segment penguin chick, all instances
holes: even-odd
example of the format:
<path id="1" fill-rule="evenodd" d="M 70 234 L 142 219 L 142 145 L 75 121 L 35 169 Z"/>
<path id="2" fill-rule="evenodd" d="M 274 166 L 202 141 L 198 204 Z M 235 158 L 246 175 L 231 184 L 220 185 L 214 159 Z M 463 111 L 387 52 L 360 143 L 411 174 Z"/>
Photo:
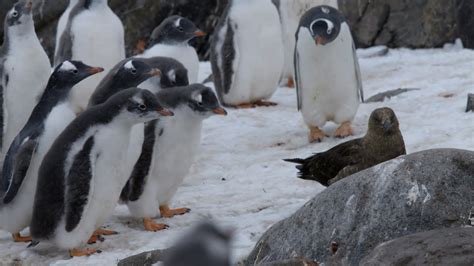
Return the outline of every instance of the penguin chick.
<path id="1" fill-rule="evenodd" d="M 54 70 L 44 91 L 38 103 L 33 110 L 26 124 L 16 137 L 10 146 L 3 164 L 3 169 L 1 178 L 0 227 L 12 233 L 16 242 L 31 241 L 30 237 L 21 237 L 19 232 L 30 224 L 39 165 L 54 140 L 61 132 L 75 117 L 73 110 L 68 100 L 70 89 L 77 83 L 90 76 L 103 71 L 103 69 L 91 67 L 76 61 L 65 61 Z"/>
<path id="2" fill-rule="evenodd" d="M 142 218 L 147 231 L 157 231 L 167 227 L 162 224 L 157 224 L 153 222 L 152 218 L 160 215 L 167 218 L 186 213 L 190 210 L 186 208 L 172 209 L 168 208 L 170 201 L 188 173 L 200 144 L 203 120 L 213 115 L 227 115 L 226 111 L 221 107 L 214 92 L 209 88 L 199 84 L 194 84 L 187 87 L 178 87 L 160 91 L 157 95 L 168 108 L 172 109 L 175 114 L 174 118 L 153 121 L 145 125 L 144 133 L 133 135 L 136 143 L 129 148 L 129 156 L 136 154 L 135 148 L 139 150 L 139 159 L 129 159 L 130 162 L 136 162 L 132 167 L 130 177 L 121 195 L 121 201 L 126 202 L 133 217 Z"/>
<path id="3" fill-rule="evenodd" d="M 187 70 L 182 63 L 172 58 L 166 57 L 152 57 L 150 58 L 138 58 L 135 60 L 140 60 L 149 65 L 160 70 L 163 74 L 159 77 L 150 78 L 145 81 L 139 85 L 140 88 L 148 90 L 156 94 L 160 89 L 175 87 L 185 86 L 189 85 L 188 71 Z"/>
<path id="4" fill-rule="evenodd" d="M 360 101 L 363 102 L 363 91 L 360 70 L 354 44 L 349 27 L 342 14 L 335 8 L 323 5 L 308 10 L 302 17 L 296 35 L 296 43 L 294 60 L 298 105 L 304 119 L 310 130 L 309 142 L 320 142 L 325 137 L 325 133 L 320 129 L 329 121 L 333 121 L 341 126 L 335 131 L 335 137 L 343 138 L 352 135 L 351 123 L 357 112 Z"/>
<path id="5" fill-rule="evenodd" d="M 0 139 L 1 155 L 0 161 L 3 161 L 6 152 L 15 137 L 25 124 L 43 91 L 46 86 L 49 77 L 51 73 L 51 67 L 49 59 L 40 42 L 35 32 L 32 10 L 32 1 L 18 1 L 11 10 L 7 12 L 4 24 L 4 38 L 3 45 L 0 49 L 0 92 L 1 96 L 0 103 Z"/>
<path id="6" fill-rule="evenodd" d="M 363 170 L 384 162 L 406 154 L 406 151 L 403 137 L 399 129 L 399 122 L 393 110 L 389 108 L 380 108 L 372 112 L 368 124 L 368 133 L 362 138 L 351 140 L 336 146 L 328 151 L 316 154 L 306 159 L 288 159 L 284 161 L 300 164 L 296 167 L 299 171 L 299 178 L 317 181 L 326 187 L 343 178 Z"/>
<path id="7" fill-rule="evenodd" d="M 164 255 L 163 262 L 163 266 L 186 266 L 190 265 L 199 266 L 230 266 L 230 247 L 231 233 L 225 231 L 210 222 L 203 222 L 193 227 L 187 234 L 186 234 L 177 241 L 174 246 L 169 249 Z"/>
<path id="8" fill-rule="evenodd" d="M 140 57 L 148 58 L 158 56 L 163 56 L 176 59 L 184 65 L 188 71 L 188 75 L 190 83 L 196 83 L 198 78 L 199 70 L 199 59 L 195 49 L 189 45 L 189 41 L 196 37 L 200 37 L 206 35 L 202 31 L 198 29 L 194 23 L 188 19 L 176 15 L 167 18 L 157 27 L 154 30 L 151 35 L 149 44 L 147 49 Z"/>
<path id="9" fill-rule="evenodd" d="M 131 88 L 117 93 L 104 103 L 90 108 L 85 111 L 69 124 L 54 142 L 44 158 L 39 169 L 38 182 L 33 210 L 33 215 L 30 229 L 33 239 L 31 246 L 36 246 L 41 240 L 50 242 L 60 249 L 70 249 L 70 256 L 81 256 L 93 254 L 98 250 L 92 249 L 81 250 L 77 248 L 86 243 L 95 230 L 104 223 L 111 214 L 120 196 L 120 192 L 127 180 L 128 176 L 123 175 L 127 149 L 130 138 L 131 127 L 135 124 L 157 119 L 161 116 L 169 116 L 174 114 L 170 111 L 162 108 L 155 95 L 147 91 L 136 88 Z"/>
<path id="10" fill-rule="evenodd" d="M 136 87 L 144 81 L 152 77 L 160 77 L 162 72 L 158 69 L 150 67 L 148 64 L 138 59 L 125 59 L 118 63 L 104 78 L 99 84 L 90 98 L 88 107 L 100 104 L 104 102 L 117 92 L 132 87 Z"/>

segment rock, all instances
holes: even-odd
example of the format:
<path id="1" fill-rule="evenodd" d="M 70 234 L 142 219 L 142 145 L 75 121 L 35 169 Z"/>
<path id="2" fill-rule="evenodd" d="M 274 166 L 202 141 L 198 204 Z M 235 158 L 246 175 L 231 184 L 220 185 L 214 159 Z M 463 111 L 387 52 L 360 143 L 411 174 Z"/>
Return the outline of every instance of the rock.
<path id="1" fill-rule="evenodd" d="M 406 236 L 380 244 L 367 256 L 362 260 L 360 264 L 365 266 L 390 265 L 473 265 L 474 261 L 474 228 L 449 228 L 419 233 Z"/>
<path id="2" fill-rule="evenodd" d="M 126 258 L 119 261 L 117 265 L 120 266 L 150 266 L 162 260 L 162 258 L 166 250 L 152 250 L 154 251 L 149 251 L 145 252 L 132 256 Z"/>
<path id="3" fill-rule="evenodd" d="M 379 244 L 400 237 L 428 230 L 463 226 L 468 224 L 470 211 L 474 204 L 474 152 L 450 149 L 425 151 L 401 157 L 358 173 L 342 180 L 327 188 L 290 217 L 272 226 L 261 238 L 247 259 L 247 265 L 304 257 L 320 262 L 330 261 L 337 265 L 356 265 Z M 331 250 L 334 246 L 338 247 L 336 253 L 332 254 Z"/>
<path id="4" fill-rule="evenodd" d="M 466 112 L 470 112 L 474 111 L 474 94 L 468 94 L 467 104 L 466 111 Z"/>
<path id="5" fill-rule="evenodd" d="M 411 88 L 398 88 L 400 89 L 390 90 L 385 92 L 379 93 L 375 95 L 364 101 L 366 103 L 382 102 L 386 100 L 401 94 L 412 91 L 420 90 L 421 89 Z"/>

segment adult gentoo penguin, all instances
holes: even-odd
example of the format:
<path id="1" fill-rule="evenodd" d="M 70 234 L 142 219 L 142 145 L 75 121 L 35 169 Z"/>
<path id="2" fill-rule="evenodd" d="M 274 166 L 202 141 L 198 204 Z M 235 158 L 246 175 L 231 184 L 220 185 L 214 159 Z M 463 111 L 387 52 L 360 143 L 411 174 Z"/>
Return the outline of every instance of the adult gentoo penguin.
<path id="1" fill-rule="evenodd" d="M 32 13 L 32 5 L 31 1 L 20 1 L 7 13 L 4 24 L 4 40 L 3 45 L 0 49 L 0 83 L 1 99 L 0 134 L 2 134 L 0 145 L 2 148 L 2 158 L 12 141 L 27 121 L 30 114 L 37 102 L 38 98 L 44 90 L 51 72 L 51 66 L 48 58 L 36 35 Z"/>
<path id="2" fill-rule="evenodd" d="M 277 8 L 280 15 L 280 19 L 282 30 L 285 60 L 282 76 L 282 82 L 290 88 L 294 87 L 294 80 L 293 78 L 294 68 L 295 33 L 298 28 L 298 24 L 301 17 L 306 11 L 313 7 L 321 5 L 328 5 L 338 9 L 338 4 L 337 0 L 273 0 Z"/>
<path id="3" fill-rule="evenodd" d="M 106 0 L 79 0 L 77 4 L 71 10 L 65 30 L 61 37 L 55 58 L 55 65 L 65 60 L 80 60 L 93 65 L 100 65 L 107 71 L 113 68 L 117 63 L 125 58 L 124 35 L 124 31 L 122 23 L 109 7 Z M 90 97 L 99 83 L 106 74 L 102 73 L 80 83 L 73 88 L 73 100 L 77 108 L 77 113 L 85 109 Z"/>
<path id="4" fill-rule="evenodd" d="M 215 31 L 211 48 L 211 60 L 215 86 L 222 103 L 228 106 L 247 108 L 257 105 L 269 106 L 275 104 L 263 100 L 270 98 L 277 89 L 281 74 L 284 61 L 282 37 L 278 12 L 271 0 L 230 0 L 228 5 Z"/>
<path id="5" fill-rule="evenodd" d="M 196 37 L 204 36 L 204 32 L 198 29 L 193 22 L 186 18 L 175 15 L 167 18 L 152 32 L 148 47 L 143 54 L 138 56 L 147 58 L 159 56 L 170 57 L 176 59 L 184 65 L 188 71 L 188 76 L 190 83 L 196 83 L 198 78 L 199 68 L 199 60 L 195 49 L 188 44 L 190 40 Z"/>
<path id="6" fill-rule="evenodd" d="M 32 246 L 36 245 L 41 241 L 50 241 L 60 249 L 69 249 L 71 256 L 89 255 L 97 251 L 93 249 L 79 250 L 78 247 L 85 243 L 97 228 L 103 224 L 113 211 L 128 177 L 123 171 L 130 134 L 131 127 L 135 124 L 157 119 L 161 116 L 169 116 L 173 113 L 161 107 L 155 95 L 148 91 L 135 88 L 130 88 L 116 94 L 103 104 L 88 108 L 73 121 L 69 125 L 58 137 L 44 158 L 39 170 L 38 181 L 30 229 L 33 239 Z"/>
<path id="7" fill-rule="evenodd" d="M 79 0 L 69 0 L 69 4 L 68 6 L 61 16 L 58 22 L 56 33 L 55 51 L 55 55 L 57 54 L 61 37 L 64 32 L 66 28 L 70 13 L 73 7 L 77 4 Z"/>
<path id="8" fill-rule="evenodd" d="M 285 161 L 299 164 L 296 168 L 300 170 L 299 177 L 303 179 L 314 180 L 325 186 L 327 186 L 343 178 L 373 166 L 406 154 L 406 151 L 403 137 L 399 129 L 399 122 L 393 110 L 389 108 L 380 108 L 373 111 L 369 119 L 368 126 L 368 132 L 363 138 L 355 139 L 341 144 L 325 152 L 318 153 L 306 159 L 290 159 Z"/>
<path id="9" fill-rule="evenodd" d="M 178 87 L 161 91 L 157 94 L 166 106 L 172 109 L 176 115 L 170 119 L 163 119 L 145 124 L 144 140 L 141 147 L 141 153 L 131 172 L 130 178 L 121 195 L 121 200 L 127 202 L 129 210 L 133 216 L 143 219 L 145 229 L 149 231 L 157 231 L 167 227 L 162 224 L 156 224 L 152 219 L 161 213 L 161 217 L 171 217 L 189 212 L 188 208 L 170 209 L 169 204 L 176 191 L 188 173 L 200 144 L 202 125 L 203 120 L 215 114 L 226 115 L 226 111 L 221 107 L 214 92 L 209 88 L 199 84 L 195 84 L 185 87 Z M 129 155 L 134 153 L 129 150 Z"/>
<path id="10" fill-rule="evenodd" d="M 30 224 L 39 167 L 44 156 L 56 138 L 67 125 L 75 118 L 75 114 L 68 100 L 70 89 L 80 81 L 104 70 L 100 68 L 93 68 L 76 61 L 65 61 L 54 70 L 43 94 L 31 114 L 26 124 L 13 141 L 5 157 L 1 179 L 0 228 L 12 233 L 15 241 L 31 241 L 30 237 L 21 237 L 19 232 Z"/>
<path id="11" fill-rule="evenodd" d="M 318 6 L 307 11 L 301 19 L 296 36 L 295 59 L 295 74 L 298 99 L 298 109 L 302 112 L 304 120 L 310 129 L 309 142 L 318 142 L 324 138 L 325 134 L 321 129 L 329 120 L 341 125 L 335 132 L 335 136 L 341 138 L 352 135 L 351 123 L 357 111 L 360 101 L 363 101 L 363 91 L 360 70 L 354 44 L 349 27 L 341 13 L 335 8 L 328 6 Z"/>
<path id="12" fill-rule="evenodd" d="M 104 102 L 114 94 L 122 90 L 132 87 L 136 87 L 144 81 L 154 76 L 161 77 L 161 72 L 159 69 L 153 68 L 138 59 L 125 59 L 120 62 L 111 70 L 109 72 L 99 84 L 93 94 L 91 95 L 88 106 L 93 106 Z"/>

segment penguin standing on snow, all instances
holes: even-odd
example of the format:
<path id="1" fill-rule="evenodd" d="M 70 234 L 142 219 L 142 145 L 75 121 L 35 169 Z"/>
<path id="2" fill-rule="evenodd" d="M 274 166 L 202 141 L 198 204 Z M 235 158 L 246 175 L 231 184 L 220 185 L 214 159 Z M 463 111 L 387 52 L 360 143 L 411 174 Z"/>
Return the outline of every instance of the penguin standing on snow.
<path id="1" fill-rule="evenodd" d="M 49 59 L 39 41 L 35 31 L 32 13 L 32 5 L 31 1 L 20 1 L 7 13 L 4 25 L 4 40 L 3 45 L 0 49 L 0 85 L 1 97 L 0 134 L 2 134 L 0 145 L 2 149 L 2 159 L 12 141 L 24 125 L 36 104 L 39 97 L 45 88 L 51 73 L 51 67 Z"/>
<path id="2" fill-rule="evenodd" d="M 321 5 L 328 5 L 338 9 L 338 4 L 337 0 L 273 0 L 273 1 L 277 7 L 280 17 L 284 48 L 285 62 L 281 80 L 287 87 L 292 88 L 294 87 L 294 81 L 293 77 L 294 69 L 294 61 L 295 37 L 295 33 L 298 28 L 298 24 L 301 17 L 306 11 L 313 7 Z"/>
<path id="3" fill-rule="evenodd" d="M 61 16 L 58 22 L 56 34 L 55 49 L 55 56 L 58 52 L 59 44 L 61 37 L 64 32 L 65 28 L 66 28 L 70 13 L 73 8 L 78 2 L 80 0 L 70 0 L 68 6 Z"/>
<path id="4" fill-rule="evenodd" d="M 125 58 L 124 31 L 122 23 L 109 7 L 106 0 L 79 0 L 77 4 L 72 8 L 64 31 L 61 37 L 55 57 L 55 65 L 66 60 L 80 60 L 89 64 L 102 66 L 107 71 L 111 70 L 116 64 Z M 73 101 L 77 107 L 77 113 L 86 108 L 90 97 L 99 83 L 105 75 L 105 73 L 95 76 L 80 83 L 73 88 Z"/>
<path id="5" fill-rule="evenodd" d="M 31 237 L 21 237 L 19 232 L 30 224 L 39 167 L 44 156 L 56 138 L 67 125 L 75 118 L 75 114 L 68 100 L 68 96 L 71 88 L 80 81 L 103 70 L 104 69 L 89 67 L 81 62 L 71 61 L 65 61 L 55 69 L 51 76 L 44 92 L 26 124 L 13 141 L 6 155 L 4 162 L 1 180 L 0 203 L 0 227 L 12 233 L 15 241 L 20 242 L 31 241 Z"/>
<path id="6" fill-rule="evenodd" d="M 125 59 L 118 63 L 105 77 L 100 83 L 90 98 L 88 106 L 94 106 L 103 103 L 113 95 L 118 92 L 132 87 L 136 87 L 144 81 L 152 77 L 157 76 L 158 78 L 162 75 L 160 69 L 153 68 L 138 59 Z"/>
<path id="7" fill-rule="evenodd" d="M 298 102 L 298 108 L 302 113 L 304 119 L 310 130 L 309 138 L 310 142 L 320 142 L 326 135 L 320 128 L 324 126 L 327 121 L 333 121 L 341 126 L 335 132 L 336 137 L 342 138 L 352 135 L 351 123 L 358 109 L 360 101 L 363 101 L 363 91 L 360 70 L 354 44 L 349 27 L 341 13 L 335 8 L 328 6 L 318 6 L 307 11 L 301 19 L 296 36 L 295 59 L 294 63 Z"/>
<path id="8" fill-rule="evenodd" d="M 32 246 L 36 245 L 41 241 L 50 241 L 62 249 L 70 249 L 70 256 L 82 256 L 96 253 L 95 249 L 78 250 L 80 246 L 86 243 L 95 230 L 104 223 L 113 211 L 128 177 L 123 171 L 126 156 L 124 152 L 127 148 L 130 137 L 130 131 L 132 126 L 137 123 L 143 123 L 164 116 L 173 115 L 170 111 L 162 108 L 156 96 L 145 90 L 130 88 L 116 94 L 103 104 L 89 108 L 81 114 L 61 133 L 45 156 L 39 170 L 38 182 L 30 229 L 33 239 Z"/>
<path id="9" fill-rule="evenodd" d="M 152 57 L 161 56 L 173 58 L 182 63 L 188 71 L 188 76 L 190 83 L 196 83 L 198 78 L 199 70 L 199 59 L 195 49 L 189 45 L 189 41 L 196 37 L 200 37 L 206 35 L 202 31 L 198 29 L 194 23 L 188 19 L 178 16 L 171 16 L 164 20 L 152 33 L 149 45 L 147 49 L 140 57 L 148 58 Z"/>
<path id="10" fill-rule="evenodd" d="M 130 178 L 121 195 L 121 200 L 127 203 L 130 211 L 133 216 L 143 219 L 145 230 L 154 231 L 166 228 L 165 224 L 157 224 L 151 219 L 160 215 L 167 218 L 186 213 L 190 210 L 186 208 L 172 209 L 168 208 L 170 201 L 188 173 L 200 144 L 202 125 L 203 120 L 215 114 L 226 115 L 227 113 L 220 105 L 214 92 L 209 88 L 199 84 L 194 84 L 186 87 L 178 87 L 160 91 L 157 95 L 167 107 L 174 111 L 175 116 L 170 119 L 157 120 L 146 124 L 143 136 L 145 140 L 140 142 L 141 153 L 131 172 Z M 134 153 L 131 147 L 129 154 Z"/>
<path id="11" fill-rule="evenodd" d="M 215 31 L 211 47 L 211 61 L 215 85 L 222 104 L 242 108 L 249 108 L 257 106 L 270 106 L 276 104 L 262 100 L 270 98 L 276 90 L 278 86 L 284 62 L 282 36 L 278 12 L 271 0 L 231 0 L 228 5 Z"/>

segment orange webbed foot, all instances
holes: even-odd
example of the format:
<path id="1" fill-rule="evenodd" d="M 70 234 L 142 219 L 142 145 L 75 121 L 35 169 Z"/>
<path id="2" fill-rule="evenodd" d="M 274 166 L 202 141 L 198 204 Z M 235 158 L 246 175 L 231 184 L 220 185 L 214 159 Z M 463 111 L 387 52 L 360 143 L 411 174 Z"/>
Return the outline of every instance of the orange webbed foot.
<path id="1" fill-rule="evenodd" d="M 162 217 L 167 218 L 171 218 L 177 215 L 183 215 L 190 212 L 192 210 L 188 208 L 181 208 L 171 209 L 167 206 L 160 206 L 160 213 Z"/>
<path id="2" fill-rule="evenodd" d="M 73 249 L 69 250 L 69 253 L 71 257 L 75 257 L 88 256 L 98 253 L 101 253 L 101 251 L 96 249 L 90 248 L 88 248 L 83 250 L 77 249 Z"/>
<path id="3" fill-rule="evenodd" d="M 12 235 L 14 242 L 21 243 L 27 243 L 32 241 L 32 237 L 30 236 L 21 236 L 21 234 L 19 233 L 14 233 L 16 234 L 12 234 Z"/>
<path id="4" fill-rule="evenodd" d="M 148 218 L 144 218 L 143 221 L 145 230 L 147 231 L 154 232 L 160 231 L 168 228 L 169 226 L 165 224 L 161 223 L 157 223 L 152 220 L 154 219 Z"/>
<path id="5" fill-rule="evenodd" d="M 274 102 L 268 101 L 260 100 L 256 102 L 255 103 L 256 106 L 264 107 L 268 107 L 277 106 L 278 104 Z"/>
<path id="6" fill-rule="evenodd" d="M 353 135 L 353 131 L 350 122 L 345 122 L 340 125 L 340 126 L 336 131 L 334 136 L 337 138 L 344 138 Z"/>

